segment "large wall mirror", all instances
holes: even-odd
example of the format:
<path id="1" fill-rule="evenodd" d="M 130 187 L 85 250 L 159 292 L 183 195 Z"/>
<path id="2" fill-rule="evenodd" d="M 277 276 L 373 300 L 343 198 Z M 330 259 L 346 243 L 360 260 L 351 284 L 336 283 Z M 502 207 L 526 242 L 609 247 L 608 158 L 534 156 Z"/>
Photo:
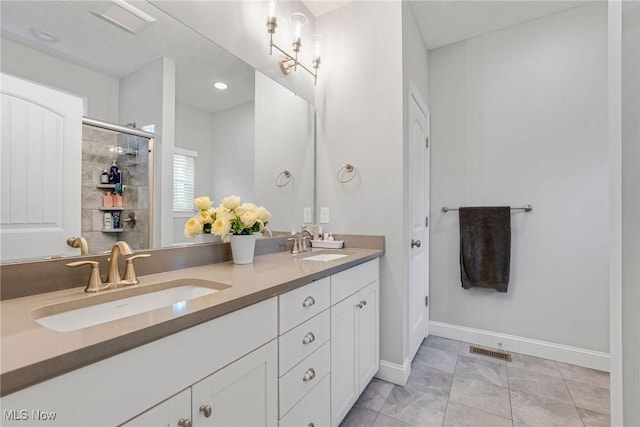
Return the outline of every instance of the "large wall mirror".
<path id="1" fill-rule="evenodd" d="M 187 207 L 166 205 L 180 184 L 166 179 L 168 170 L 173 168 L 174 154 L 193 160 L 195 169 L 195 196 L 207 195 L 217 203 L 226 195 L 237 194 L 244 200 L 267 207 L 273 214 L 270 229 L 283 232 L 300 228 L 305 207 L 314 213 L 314 110 L 313 106 L 153 5 L 144 1 L 129 1 L 137 10 L 122 9 L 122 4 L 108 1 L 3 1 L 1 5 L 2 33 L 1 72 L 81 100 L 81 115 L 105 122 L 132 126 L 155 133 L 154 140 L 81 125 L 82 152 L 65 159 L 78 167 L 77 183 L 59 182 L 55 184 L 80 193 L 77 197 L 81 206 L 71 215 L 61 215 L 89 242 L 89 254 L 102 253 L 117 240 L 126 240 L 136 249 L 195 243 L 183 235 L 184 223 L 193 212 Z M 115 161 L 121 173 L 123 208 L 119 214 L 121 222 L 132 212 L 137 218 L 136 228 L 120 223 L 121 232 L 104 230 L 104 197 L 110 189 L 100 188 L 101 176 Z M 12 247 L 2 242 L 1 262 L 10 262 L 27 257 L 38 244 L 29 239 L 23 239 L 28 248 L 12 253 Z M 66 246 L 66 235 L 62 247 L 35 254 L 32 258 L 80 255 L 80 249 Z M 35 229 L 29 218 L 16 220 L 3 208 L 1 223 L 3 233 L 12 232 L 15 223 Z M 40 159 L 46 164 L 47 153 L 33 154 L 42 141 L 31 145 L 25 156 Z M 226 90 L 216 89 L 215 82 L 227 84 Z M 8 207 L 14 202 L 3 200 Z M 3 145 L 3 158 L 8 149 Z"/>

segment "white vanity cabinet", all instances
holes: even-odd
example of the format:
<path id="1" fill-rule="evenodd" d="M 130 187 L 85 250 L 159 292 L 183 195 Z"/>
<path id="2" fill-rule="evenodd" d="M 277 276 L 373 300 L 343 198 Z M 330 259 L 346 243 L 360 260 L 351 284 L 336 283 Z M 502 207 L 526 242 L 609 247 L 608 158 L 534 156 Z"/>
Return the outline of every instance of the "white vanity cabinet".
<path id="1" fill-rule="evenodd" d="M 331 281 L 332 304 L 331 313 L 331 425 L 338 426 L 356 401 L 379 367 L 379 265 L 377 259 L 332 276 Z"/>
<path id="2" fill-rule="evenodd" d="M 277 426 L 278 422 L 277 411 L 277 344 L 274 340 L 219 371 L 192 386 L 192 407 L 193 427 L 209 426 Z"/>
<path id="3" fill-rule="evenodd" d="M 170 418 L 168 426 L 177 426 L 180 419 L 190 418 L 194 427 L 200 422 L 199 412 L 192 414 L 191 400 L 186 408 L 179 407 L 184 392 L 202 388 L 210 391 L 201 395 L 194 392 L 190 399 L 202 398 L 202 402 L 220 410 L 221 423 L 227 423 L 227 419 L 254 412 L 252 408 L 264 408 L 259 425 L 277 425 L 277 355 L 278 315 L 277 298 L 274 297 L 195 326 L 8 395 L 2 398 L 3 409 L 37 409 L 56 412 L 55 420 L 40 421 L 30 418 L 28 424 L 21 420 L 3 420 L 2 425 L 37 425 L 60 426 L 118 425 L 128 421 L 133 425 L 149 425 L 145 420 L 153 421 L 165 419 L 163 414 Z M 241 405 L 230 406 L 223 402 L 236 399 Z M 261 390 L 256 394 L 247 392 L 252 386 Z M 162 423 L 150 425 L 167 425 Z"/>
<path id="4" fill-rule="evenodd" d="M 279 296 L 279 410 L 280 426 L 325 426 L 329 424 L 330 410 L 329 387 L 330 373 L 330 278 L 326 277 Z"/>
<path id="5" fill-rule="evenodd" d="M 188 427 L 192 427 L 191 406 L 191 388 L 188 388 L 154 407 L 126 423 L 122 426 L 129 427 L 168 426 Z"/>
<path id="6" fill-rule="evenodd" d="M 277 416 L 277 344 L 274 340 L 218 371 L 124 424 L 125 427 L 166 426 L 193 427 L 208 426 L 276 426 L 278 421 Z"/>

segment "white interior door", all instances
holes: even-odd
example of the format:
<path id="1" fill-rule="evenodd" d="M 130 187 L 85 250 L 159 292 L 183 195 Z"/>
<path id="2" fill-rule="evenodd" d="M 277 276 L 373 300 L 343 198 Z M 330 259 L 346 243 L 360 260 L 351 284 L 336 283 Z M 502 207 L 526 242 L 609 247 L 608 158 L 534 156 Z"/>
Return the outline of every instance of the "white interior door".
<path id="1" fill-rule="evenodd" d="M 409 318 L 410 322 L 410 356 L 412 360 L 423 340 L 428 334 L 428 306 L 427 301 L 429 286 L 429 241 L 428 224 L 429 202 L 429 125 L 428 110 L 417 94 L 412 91 L 409 112 L 410 139 L 409 156 L 410 207 L 411 217 L 411 241 L 406 243 L 411 245 L 410 260 Z"/>
<path id="2" fill-rule="evenodd" d="M 1 111 L 1 201 L 0 224 L 1 251 L 0 257 L 3 261 L 59 254 L 77 254 L 77 250 L 66 246 L 67 237 L 80 235 L 81 225 L 81 148 L 83 103 L 81 99 L 10 75 L 2 74 L 0 87 Z"/>

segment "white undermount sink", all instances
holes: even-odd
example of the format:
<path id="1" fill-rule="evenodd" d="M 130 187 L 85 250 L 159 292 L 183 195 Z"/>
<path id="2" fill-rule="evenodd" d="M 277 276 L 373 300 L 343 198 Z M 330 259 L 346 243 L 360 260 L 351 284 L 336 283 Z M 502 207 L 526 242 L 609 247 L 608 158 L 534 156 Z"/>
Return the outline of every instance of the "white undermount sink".
<path id="1" fill-rule="evenodd" d="M 84 306 L 73 308 L 74 302 L 64 303 L 40 308 L 33 311 L 32 315 L 38 323 L 54 331 L 63 332 L 74 331 L 165 307 L 172 307 L 175 313 L 183 312 L 186 307 L 186 301 L 214 293 L 229 286 L 212 282 L 193 280 L 184 284 L 175 283 L 168 283 L 173 286 L 167 288 L 166 283 L 158 289 L 151 286 L 147 289 L 142 288 L 134 289 L 126 289 L 94 296 L 95 301 L 85 300 Z M 214 284 L 214 286 L 200 286 L 188 283 L 195 283 L 202 282 Z M 140 290 L 148 292 L 131 296 L 131 291 Z M 102 303 L 99 297 L 109 300 Z"/>
<path id="2" fill-rule="evenodd" d="M 330 253 L 332 254 L 319 254 L 303 258 L 303 260 L 308 261 L 314 261 L 325 262 L 334 260 L 342 258 L 348 256 L 347 254 L 336 254 Z"/>

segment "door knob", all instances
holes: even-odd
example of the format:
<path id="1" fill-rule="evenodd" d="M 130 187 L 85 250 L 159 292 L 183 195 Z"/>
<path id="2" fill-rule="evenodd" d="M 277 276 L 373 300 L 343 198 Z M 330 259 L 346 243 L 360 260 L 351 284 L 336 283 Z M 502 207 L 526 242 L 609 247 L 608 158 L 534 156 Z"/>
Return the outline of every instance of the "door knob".
<path id="1" fill-rule="evenodd" d="M 421 242 L 420 240 L 416 240 L 412 239 L 411 242 L 411 247 L 421 247 Z"/>
<path id="2" fill-rule="evenodd" d="M 192 427 L 192 424 L 190 419 L 185 418 L 181 418 L 178 422 L 178 425 L 181 427 Z"/>

